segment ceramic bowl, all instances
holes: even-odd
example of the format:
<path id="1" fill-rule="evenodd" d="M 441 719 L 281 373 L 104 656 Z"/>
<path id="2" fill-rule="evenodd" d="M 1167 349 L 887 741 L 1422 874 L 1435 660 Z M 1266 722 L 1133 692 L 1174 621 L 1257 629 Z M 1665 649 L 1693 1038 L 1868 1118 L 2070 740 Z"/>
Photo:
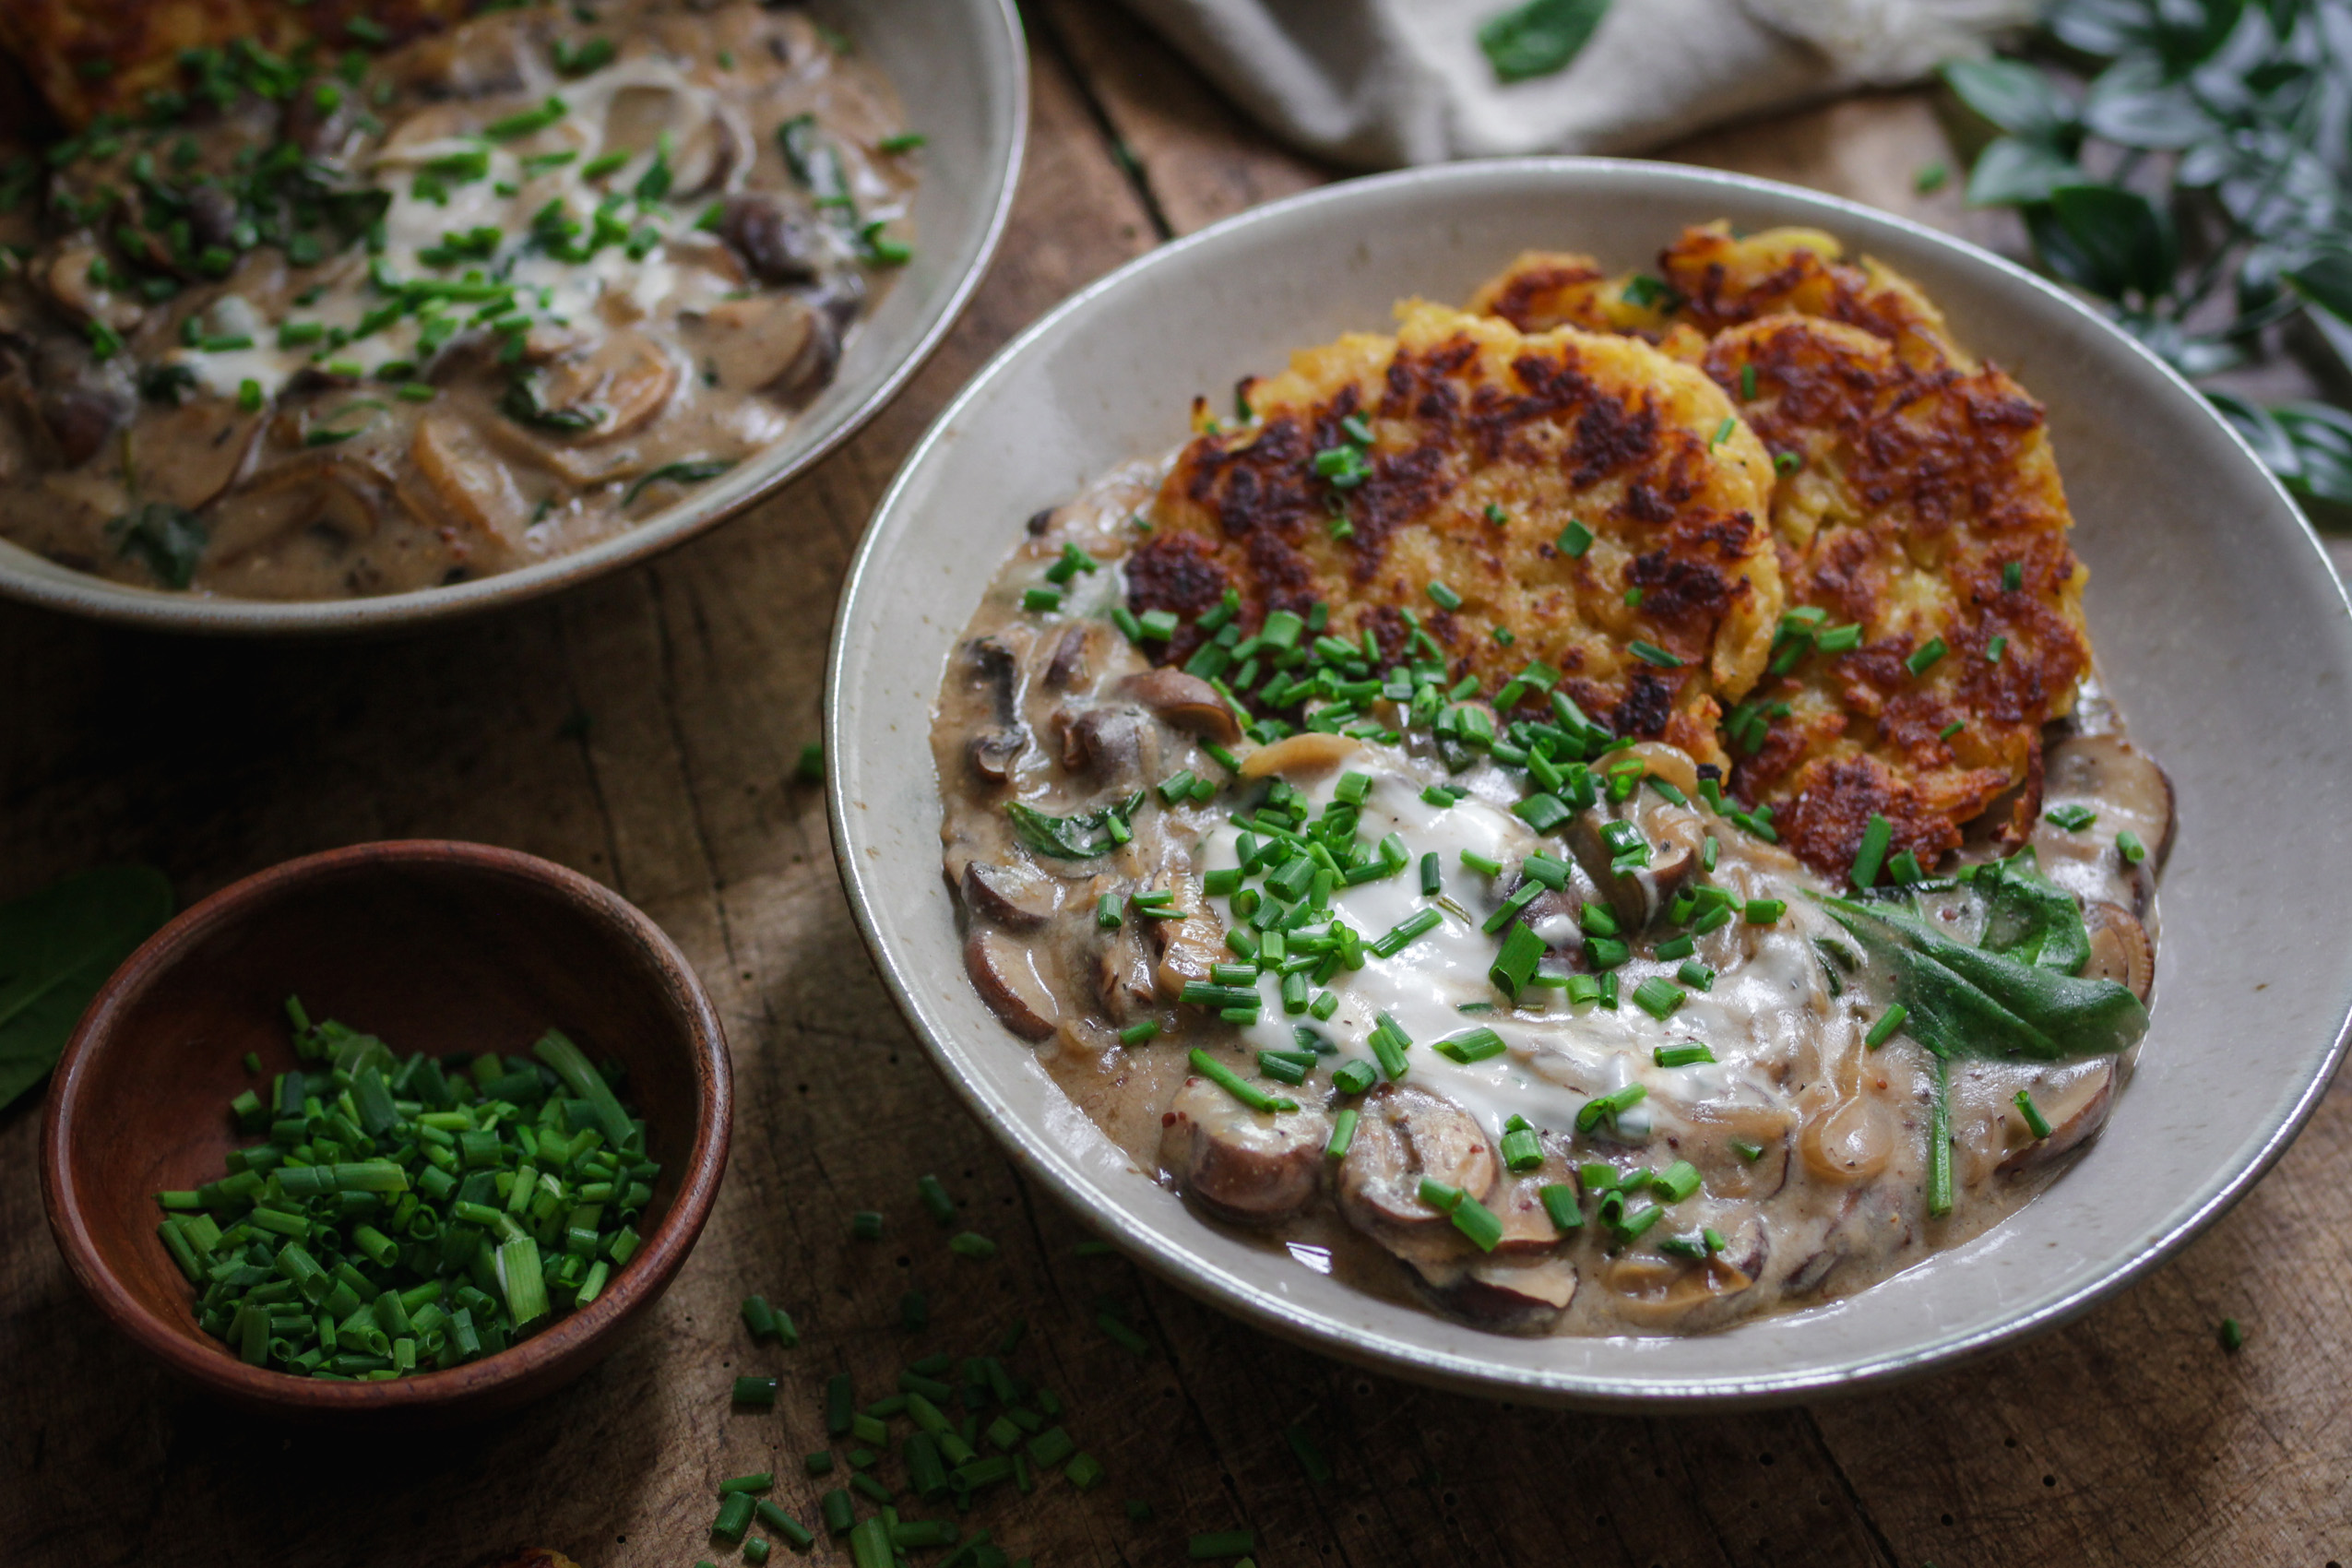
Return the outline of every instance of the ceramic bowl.
<path id="1" fill-rule="evenodd" d="M 2313 533 L 2251 453 L 2186 383 L 2064 292 L 1988 254 L 1881 213 L 1779 184 L 1669 166 L 1588 159 L 1449 166 L 1347 184 L 1258 209 L 1154 252 L 1075 296 L 1010 345 L 941 416 L 886 494 L 849 580 L 837 618 L 827 693 L 834 834 L 856 914 L 900 1006 L 953 1086 L 1023 1165 L 1140 1261 L 1221 1308 L 1324 1350 L 1421 1380 L 1525 1400 L 1634 1406 L 1792 1399 L 1947 1364 L 2067 1320 L 2152 1268 L 2230 1206 L 2275 1161 L 2325 1087 L 2343 1049 L 2352 980 L 2352 745 L 2342 718 L 2352 684 L 2352 616 Z M 1682 225 L 1723 218 L 1741 228 L 1814 225 L 1918 279 L 1946 310 L 1961 339 L 2007 368 L 2045 403 L 2091 576 L 2086 609 L 2104 671 L 2141 742 L 2167 765 L 2178 788 L 2180 832 L 2163 885 L 2164 941 L 2152 1031 L 2105 1135 L 2040 1198 L 1984 1236 L 1844 1301 L 1702 1336 L 1503 1338 L 1360 1293 L 1246 1237 L 1200 1221 L 1095 1131 L 975 994 L 960 968 L 952 900 L 943 884 L 929 719 L 948 651 L 1028 517 L 1113 466 L 1182 440 L 1189 396 L 1221 401 L 1239 376 L 1281 369 L 1289 349 L 1384 325 L 1400 296 L 1458 301 L 1525 247 L 1590 251 L 1609 269 L 1647 265 Z"/>
<path id="2" fill-rule="evenodd" d="M 1016 183 L 1028 123 L 1027 55 L 1020 22 L 1010 0 L 811 0 L 813 13 L 847 33 L 888 76 L 926 142 L 913 216 L 915 255 L 850 340 L 834 378 L 774 445 L 631 529 L 583 550 L 506 573 L 455 585 L 372 598 L 283 602 L 199 597 L 112 581 L 73 570 L 0 539 L 0 595 L 100 619 L 163 630 L 215 635 L 290 636 L 366 633 L 436 622 L 533 600 L 659 553 L 766 498 L 847 440 L 892 398 L 938 345 L 975 290 L 1002 234 Z"/>
<path id="3" fill-rule="evenodd" d="M 358 846 L 287 862 L 226 888 L 178 916 L 125 961 L 85 1012 L 52 1080 L 43 1131 L 41 1173 L 50 1227 L 75 1277 L 113 1324 L 185 1379 L 236 1404 L 284 1418 L 456 1420 L 511 1408 L 575 1378 L 604 1357 L 670 1284 L 700 1232 L 724 1172 L 732 1089 L 725 1040 L 712 1005 L 683 956 L 651 921 L 616 895 L 576 873 L 517 851 L 465 843 L 407 841 Z M 621 1092 L 647 1122 L 649 1154 L 663 1166 L 639 1229 L 642 1245 L 592 1304 L 481 1360 L 392 1382 L 325 1382 L 247 1365 L 196 1323 L 193 1290 L 157 1238 L 157 1191 L 190 1189 L 222 1173 L 227 1150 L 243 1143 L 225 1108 L 257 1081 L 242 1062 L 253 1051 L 268 1075 L 295 1064 L 283 1001 L 299 993 L 310 1013 L 381 1036 L 398 1052 L 522 1051 L 552 1025 L 565 1029 L 593 1059 L 622 1064 Z"/>

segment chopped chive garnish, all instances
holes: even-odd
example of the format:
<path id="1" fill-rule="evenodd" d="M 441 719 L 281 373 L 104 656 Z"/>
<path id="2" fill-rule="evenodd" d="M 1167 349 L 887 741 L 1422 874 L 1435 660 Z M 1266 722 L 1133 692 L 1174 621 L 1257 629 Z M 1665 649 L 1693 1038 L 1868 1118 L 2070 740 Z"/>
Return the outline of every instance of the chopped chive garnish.
<path id="1" fill-rule="evenodd" d="M 1706 1044 L 1695 1041 L 1678 1046 L 1656 1048 L 1653 1054 L 1656 1064 L 1662 1068 L 1669 1068 L 1713 1063 L 1716 1061 Z"/>
<path id="2" fill-rule="evenodd" d="M 936 1223 L 944 1228 L 955 1223 L 958 1206 L 934 1175 L 927 1174 L 917 1179 L 917 1192 L 921 1204 Z"/>
<path id="3" fill-rule="evenodd" d="M 1572 558 L 1581 558 L 1586 553 L 1595 539 L 1593 532 L 1579 520 L 1572 519 L 1559 534 L 1556 543 L 1559 551 Z"/>
<path id="4" fill-rule="evenodd" d="M 1867 1048 L 1874 1050 L 1882 1046 L 1902 1029 L 1908 1016 L 1907 1007 L 1898 1003 L 1889 1006 L 1865 1035 L 1864 1042 Z"/>
<path id="5" fill-rule="evenodd" d="M 1566 1183 L 1547 1183 L 1538 1188 L 1538 1197 L 1546 1213 L 1557 1230 L 1563 1233 L 1581 1228 L 1583 1221 L 1581 1206 L 1575 1188 Z"/>
<path id="6" fill-rule="evenodd" d="M 2050 1136 L 2052 1129 L 2027 1089 L 2021 1088 L 2013 1099 L 2033 1136 L 2037 1139 L 2046 1139 Z"/>
<path id="7" fill-rule="evenodd" d="M 2018 561 L 2012 561 L 2005 564 L 2002 569 L 2002 583 L 2005 590 L 2013 592 L 2017 591 L 2023 587 L 2023 564 Z"/>
<path id="8" fill-rule="evenodd" d="M 1752 1164 L 1761 1158 L 1765 1151 L 1764 1146 L 1751 1140 L 1735 1138 L 1728 1141 L 1732 1151 L 1745 1163 Z"/>
<path id="9" fill-rule="evenodd" d="M 1299 1108 L 1296 1100 L 1270 1096 L 1241 1077 L 1230 1069 L 1197 1046 L 1190 1051 L 1188 1060 L 1194 1071 L 1222 1087 L 1251 1109 L 1263 1112 L 1295 1112 Z"/>
<path id="10" fill-rule="evenodd" d="M 1757 375 L 1755 365 L 1752 362 L 1742 365 L 1740 378 L 1740 395 L 1743 400 L 1752 401 L 1756 398 Z"/>
<path id="11" fill-rule="evenodd" d="M 1515 1173 L 1534 1170 L 1541 1165 L 1544 1158 L 1538 1134 L 1524 1117 L 1515 1114 L 1508 1118 L 1499 1150 L 1506 1169 Z"/>
<path id="12" fill-rule="evenodd" d="M 2236 1318 L 2226 1318 L 2221 1321 L 2218 1331 L 2218 1340 L 2225 1351 L 2233 1354 L 2239 1352 L 2244 1344 L 2245 1336 L 2241 1326 Z"/>
<path id="13" fill-rule="evenodd" d="M 1687 994 L 1676 984 L 1660 977 L 1652 977 L 1642 981 L 1633 992 L 1634 1003 L 1661 1022 L 1669 1017 L 1687 1001 Z"/>
<path id="14" fill-rule="evenodd" d="M 1463 601 L 1458 594 L 1443 582 L 1432 580 L 1427 587 L 1425 591 L 1430 599 L 1443 609 L 1450 612 L 1458 609 Z"/>
<path id="15" fill-rule="evenodd" d="M 885 1218 L 880 1211 L 860 1210 L 853 1213 L 851 1220 L 851 1232 L 856 1239 L 870 1241 L 879 1239 L 884 1233 Z"/>
<path id="16" fill-rule="evenodd" d="M 1905 659 L 1904 662 L 1907 669 L 1915 678 L 1920 676 L 1943 658 L 1948 650 L 1942 638 L 1933 637 Z"/>
<path id="17" fill-rule="evenodd" d="M 1875 884 L 1892 840 L 1892 824 L 1885 816 L 1874 814 L 1869 818 L 1849 873 L 1852 883 L 1857 888 L 1868 888 Z"/>
<path id="18" fill-rule="evenodd" d="M 876 143 L 878 150 L 886 154 L 897 155 L 926 146 L 927 138 L 923 133 L 903 132 L 883 137 Z"/>
<path id="19" fill-rule="evenodd" d="M 1727 416 L 1714 434 L 1709 444 L 1711 447 L 1719 445 L 1730 438 L 1737 427 L 1737 416 Z"/>
<path id="20" fill-rule="evenodd" d="M 1326 1143 L 1324 1153 L 1326 1158 L 1335 1161 L 1344 1160 L 1350 1148 L 1360 1113 L 1353 1107 L 1340 1109 L 1335 1115 L 1332 1131 Z"/>
<path id="21" fill-rule="evenodd" d="M 1966 721 L 1962 719 L 1954 719 L 1939 731 L 1939 739 L 1947 742 L 1966 729 Z"/>
<path id="22" fill-rule="evenodd" d="M 2062 829 L 2072 832 L 2083 831 L 2093 826 L 2097 820 L 2097 812 L 2078 803 L 2069 803 L 2051 808 L 2045 813 L 2046 819 Z"/>
<path id="23" fill-rule="evenodd" d="M 1777 474 L 1793 474 L 1803 467 L 1803 457 L 1795 451 L 1784 451 L 1774 454 L 1773 466 Z"/>
<path id="24" fill-rule="evenodd" d="M 1636 639 L 1628 644 L 1628 651 L 1636 658 L 1659 668 L 1668 669 L 1682 668 L 1684 662 L 1681 658 L 1646 641 Z"/>
<path id="25" fill-rule="evenodd" d="M 1023 591 L 1020 601 L 1023 611 L 1032 612 L 1050 612 L 1058 610 L 1062 604 L 1063 595 L 1059 589 L 1041 588 L 1030 588 Z"/>
<path id="26" fill-rule="evenodd" d="M 1984 657 L 1988 662 L 1997 663 L 2001 661 L 2008 640 L 2005 636 L 1996 636 L 1990 639 L 1986 648 Z"/>
<path id="27" fill-rule="evenodd" d="M 2142 863 L 2145 860 L 2146 849 L 2135 832 L 2127 828 L 2118 832 L 2115 842 L 2119 853 L 2126 862 L 2134 865 Z"/>
<path id="28" fill-rule="evenodd" d="M 1133 1046 L 1146 1043 L 1158 1036 L 1160 1031 L 1160 1026 L 1156 1020 L 1144 1020 L 1136 1024 L 1129 1026 L 1118 1031 L 1118 1038 L 1123 1045 Z"/>
<path id="29" fill-rule="evenodd" d="M 1746 923 L 1752 925 L 1765 925 L 1775 923 L 1785 914 L 1788 907 L 1785 900 L 1751 898 L 1745 906 L 1743 913 Z"/>

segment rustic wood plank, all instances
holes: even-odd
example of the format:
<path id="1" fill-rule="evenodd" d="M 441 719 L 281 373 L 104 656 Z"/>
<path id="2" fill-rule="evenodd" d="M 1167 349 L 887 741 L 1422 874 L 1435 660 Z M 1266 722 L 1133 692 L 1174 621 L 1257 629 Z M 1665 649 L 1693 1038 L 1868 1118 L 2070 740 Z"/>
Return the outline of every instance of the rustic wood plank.
<path id="1" fill-rule="evenodd" d="M 837 887 L 818 791 L 790 781 L 792 758 L 815 731 L 825 615 L 872 503 L 924 424 L 992 350 L 1055 300 L 1156 242 L 1326 176 L 1265 143 L 1124 14 L 1075 0 L 1041 0 L 1031 160 L 1003 257 L 942 354 L 861 438 L 769 505 L 661 561 L 540 608 L 398 641 L 282 648 L 169 642 L 0 608 L 0 688 L 14 723 L 0 743 L 0 896 L 106 857 L 152 859 L 192 897 L 283 856 L 374 836 L 450 833 L 527 848 L 600 876 L 653 911 L 695 959 L 726 1017 L 739 1073 L 738 1150 L 707 1238 L 645 1333 L 576 1389 L 515 1419 L 432 1442 L 327 1448 L 194 1405 L 88 1317 L 40 1226 L 29 1111 L 0 1116 L 0 1317 L 23 1347 L 2 1381 L 0 1524 L 15 1561 L 77 1563 L 126 1558 L 160 1526 L 186 1562 L 462 1562 L 523 1539 L 557 1544 L 588 1564 L 687 1562 L 700 1554 L 716 1478 L 774 1467 L 781 1503 L 813 1521 L 817 1492 L 797 1458 L 827 1443 L 816 1413 L 824 1378 L 849 1371 L 871 1399 L 917 1348 L 980 1349 L 1026 1317 L 1016 1370 L 1054 1388 L 1111 1479 L 1083 1501 L 1056 1479 L 975 1512 L 1011 1547 L 1051 1563 L 1172 1563 L 1192 1530 L 1252 1527 L 1266 1563 L 1562 1560 L 1599 1564 L 2303 1562 L 2352 1560 L 2341 1478 L 2351 1467 L 2345 1250 L 2328 1202 L 2352 1174 L 2352 1113 L 2341 1090 L 2272 1180 L 2180 1261 L 2074 1327 L 1963 1373 L 1822 1408 L 1704 1418 L 1590 1418 L 1501 1407 L 1399 1385 L 1242 1328 L 1113 1258 L 1077 1256 L 1078 1222 L 1031 1188 L 939 1083 L 874 980 Z M 1918 94 L 1857 100 L 1694 139 L 1681 157 L 1821 185 L 2002 244 L 1947 192 L 1921 198 L 1910 175 L 1940 154 L 1932 102 Z M 1004 1253 L 988 1265 L 953 1259 L 910 1187 L 934 1169 Z M 796 1353 L 750 1352 L 732 1310 L 754 1288 L 793 1313 L 806 1337 Z M 772 1416 L 729 1412 L 726 1382 L 754 1364 L 787 1379 Z M 355 1458 L 375 1480 L 377 1536 L 355 1530 L 346 1471 Z M 1101 1301 L 1143 1328 L 1152 1350 L 1140 1360 L 1093 1325 Z M 1295 1422 L 1311 1431 L 1335 1474 L 1309 1482 L 1282 1435 Z M 884 1241 L 852 1241 L 846 1212 L 873 1205 L 888 1216 Z M 2210 1336 L 2225 1313 L 2250 1324 L 2247 1350 L 2227 1358 Z M 906 1290 L 929 1296 L 931 1331 L 898 1326 Z"/>

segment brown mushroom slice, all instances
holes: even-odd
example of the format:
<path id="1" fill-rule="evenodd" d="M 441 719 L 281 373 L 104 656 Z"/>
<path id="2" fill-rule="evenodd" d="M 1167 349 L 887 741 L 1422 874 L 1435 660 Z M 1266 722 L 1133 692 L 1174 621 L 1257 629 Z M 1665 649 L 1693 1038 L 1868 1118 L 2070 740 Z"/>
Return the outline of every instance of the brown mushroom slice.
<path id="1" fill-rule="evenodd" d="M 506 465 L 492 452 L 470 420 L 432 411 L 421 419 L 410 439 L 410 452 L 416 486 L 427 504 L 420 510 L 438 514 L 480 542 L 477 558 L 484 564 L 510 562 L 524 550 L 532 510 Z"/>
<path id="2" fill-rule="evenodd" d="M 1725 1199 L 1761 1200 L 1776 1194 L 1787 1183 L 1792 1159 L 1790 1132 L 1796 1122 L 1791 1112 L 1780 1105 L 1703 1102 L 1687 1112 L 1694 1133 L 1683 1140 L 1682 1154 L 1700 1170 L 1707 1193 Z M 1763 1151 L 1751 1159 L 1734 1146 L 1741 1144 Z"/>
<path id="3" fill-rule="evenodd" d="M 1208 682 L 1174 669 L 1160 668 L 1129 676 L 1117 686 L 1119 693 L 1138 702 L 1170 725 L 1229 745 L 1240 739 L 1239 724 L 1231 709 Z"/>
<path id="4" fill-rule="evenodd" d="M 1884 1170 L 1894 1152 L 1895 1129 L 1893 1115 L 1883 1102 L 1868 1094 L 1858 1094 L 1806 1113 L 1797 1141 L 1799 1153 L 1809 1173 L 1820 1181 L 1845 1185 L 1866 1182 Z"/>
<path id="5" fill-rule="evenodd" d="M 1567 840 L 1581 867 L 1603 893 L 1621 926 L 1629 932 L 1644 930 L 1656 921 L 1695 873 L 1705 835 L 1703 822 L 1695 812 L 1660 801 L 1645 811 L 1642 795 L 1612 810 L 1610 818 L 1595 810 L 1580 813 L 1570 825 Z M 1611 819 L 1636 822 L 1650 848 L 1648 864 L 1622 873 L 1612 870 L 1614 857 L 1603 834 L 1603 824 Z"/>
<path id="6" fill-rule="evenodd" d="M 2146 847 L 2148 865 L 2160 868 L 2170 845 L 2175 816 L 2175 793 L 2167 773 L 2149 755 L 2116 734 L 2071 735 L 2050 745 L 2046 751 L 2043 794 L 2044 827 L 2036 833 L 2037 843 L 2052 837 L 2062 847 L 2085 837 L 2048 831 L 2047 809 L 2061 804 L 2081 804 L 2100 812 L 2095 831 L 2100 844 L 2111 844 L 2116 831 L 2130 827 Z"/>
<path id="7" fill-rule="evenodd" d="M 636 432 L 659 418 L 682 383 L 678 362 L 651 335 L 628 328 L 612 332 L 589 351 L 553 362 L 538 380 L 534 392 L 544 417 L 577 425 L 570 439 L 584 444 L 602 443 Z"/>
<path id="8" fill-rule="evenodd" d="M 1345 735 L 1322 731 L 1303 731 L 1253 750 L 1241 761 L 1240 776 L 1247 780 L 1277 775 L 1305 776 L 1324 772 L 1353 758 L 1363 750 L 1361 742 Z"/>
<path id="9" fill-rule="evenodd" d="M 1330 1120 L 1317 1110 L 1277 1114 L 1253 1111 L 1218 1085 L 1197 1076 L 1187 1078 L 1162 1119 L 1160 1162 L 1181 1190 L 1214 1212 L 1232 1219 L 1263 1224 L 1303 1211 L 1318 1193 Z"/>
<path id="10" fill-rule="evenodd" d="M 749 148 L 748 133 L 726 114 L 716 93 L 692 84 L 665 65 L 641 58 L 623 67 L 637 77 L 616 87 L 607 101 L 597 156 L 619 152 L 633 158 L 653 152 L 668 137 L 667 161 L 671 173 L 670 192 L 674 198 L 691 196 L 719 185 Z"/>
<path id="11" fill-rule="evenodd" d="M 1341 1212 L 1350 1222 L 1396 1250 L 1395 1232 L 1446 1224 L 1448 1216 L 1420 1199 L 1420 1182 L 1426 1177 L 1483 1201 L 1498 1180 L 1498 1160 L 1483 1129 L 1472 1114 L 1449 1099 L 1413 1086 L 1393 1082 L 1378 1086 L 1362 1100 L 1356 1134 L 1338 1171 L 1336 1195 Z"/>
<path id="12" fill-rule="evenodd" d="M 1060 639 L 1043 674 L 1044 683 L 1050 689 L 1065 690 L 1085 682 L 1087 668 L 1088 628 L 1083 624 L 1068 626 Z"/>
<path id="13" fill-rule="evenodd" d="M 245 469 L 266 420 L 261 413 L 245 411 L 228 398 L 194 396 L 174 408 L 150 410 L 133 429 L 131 443 L 139 494 L 192 510 L 205 506 L 231 487 Z"/>
<path id="14" fill-rule="evenodd" d="M 959 885 L 966 908 L 997 924 L 1014 930 L 1032 930 L 1042 925 L 1061 909 L 1063 899 L 1062 884 L 1032 867 L 1001 865 L 974 860 L 967 864 Z"/>
<path id="15" fill-rule="evenodd" d="M 570 445 L 546 437 L 507 418 L 494 417 L 482 420 L 480 432 L 487 441 L 511 458 L 552 475 L 573 488 L 584 490 L 627 478 L 646 466 L 633 447 L 600 448 Z"/>
<path id="16" fill-rule="evenodd" d="M 822 325 L 818 313 L 803 300 L 790 294 L 766 293 L 717 302 L 690 328 L 696 355 L 723 390 L 746 394 L 796 381 Z"/>
<path id="17" fill-rule="evenodd" d="M 1014 1032 L 1032 1041 L 1047 1039 L 1054 1033 L 1060 1022 L 1060 1007 L 1046 981 L 1038 973 L 1031 950 L 1001 932 L 976 924 L 965 939 L 965 961 L 968 975 L 987 1004 Z"/>
<path id="18" fill-rule="evenodd" d="M 2094 900 L 2084 910 L 2091 954 L 2082 972 L 2083 978 L 2108 980 L 2125 985 L 2144 1004 L 2150 999 L 2155 969 L 2155 948 L 2144 925 L 2135 916 L 2115 904 Z"/>
<path id="19" fill-rule="evenodd" d="M 1004 784 L 1009 780 L 1027 742 L 1021 732 L 1015 730 L 991 729 L 974 735 L 967 747 L 967 754 L 973 771 L 991 784 Z"/>
<path id="20" fill-rule="evenodd" d="M 1142 715 L 1119 707 L 1090 707 L 1063 724 L 1062 764 L 1068 771 L 1083 772 L 1117 793 L 1130 792 L 1158 779 L 1158 735 Z"/>
<path id="21" fill-rule="evenodd" d="M 320 529 L 351 543 L 368 539 L 400 505 L 395 479 L 367 455 L 354 450 L 329 448 L 319 454 L 260 471 L 250 481 L 218 500 L 206 513 L 212 561 L 227 563 L 299 529 Z"/>
<path id="22" fill-rule="evenodd" d="M 1161 994 L 1171 1000 L 1179 998 L 1188 982 L 1210 980 L 1215 965 L 1229 958 L 1220 923 L 1204 909 L 1196 883 L 1186 877 L 1178 879 L 1175 907 L 1185 912 L 1175 919 L 1155 919 L 1146 922 L 1149 939 L 1158 953 L 1154 975 Z"/>
<path id="23" fill-rule="evenodd" d="M 1099 942 L 1096 968 L 1097 990 L 1108 1016 L 1123 1025 L 1136 1011 L 1150 1007 L 1158 999 L 1155 966 L 1145 937 L 1137 931 L 1139 921 L 1129 920 L 1111 932 L 1097 931 Z"/>
<path id="24" fill-rule="evenodd" d="M 1643 1328 L 1690 1330 L 1720 1323 L 1749 1306 L 1756 1274 L 1718 1253 L 1703 1260 L 1685 1261 L 1646 1252 L 1623 1254 L 1601 1269 L 1598 1281 L 1612 1294 L 1616 1314 L 1628 1323 Z M 1760 1272 L 1762 1253 L 1760 1227 L 1753 1259 Z"/>
<path id="25" fill-rule="evenodd" d="M 2011 1172 L 2028 1170 L 2050 1163 L 2089 1139 L 2101 1129 L 2112 1109 L 2120 1069 L 2113 1060 L 2101 1060 L 2064 1072 L 2064 1075 L 2045 1075 L 2028 1089 L 2051 1133 L 2046 1137 L 2035 1138 L 2018 1109 L 2013 1106 L 2005 1111 L 2005 1135 L 2017 1146 L 2000 1162 L 1999 1170 Z"/>
<path id="26" fill-rule="evenodd" d="M 1443 1310 L 1466 1321 L 1501 1332 L 1526 1334 L 1543 1333 L 1553 1327 L 1573 1301 L 1579 1284 L 1575 1263 L 1561 1255 L 1533 1257 L 1492 1257 L 1469 1265 L 1443 1285 L 1428 1282 L 1427 1296 Z"/>

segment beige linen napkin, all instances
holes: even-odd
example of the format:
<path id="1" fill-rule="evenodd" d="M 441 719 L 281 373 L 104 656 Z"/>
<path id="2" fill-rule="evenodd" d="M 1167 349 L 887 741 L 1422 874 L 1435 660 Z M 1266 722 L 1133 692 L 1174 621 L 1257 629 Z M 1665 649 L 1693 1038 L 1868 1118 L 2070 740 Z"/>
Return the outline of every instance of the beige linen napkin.
<path id="1" fill-rule="evenodd" d="M 1616 0 L 1580 53 L 1558 74 L 1503 85 L 1478 45 L 1477 32 L 1508 0 L 1126 0 L 1266 129 L 1302 149 L 1347 165 L 1368 168 L 1517 153 L 1636 151 L 1712 125 L 1861 86 L 1895 84 L 1925 74 L 1945 58 L 1983 53 L 1988 36 L 2031 21 L 2035 0 Z"/>

